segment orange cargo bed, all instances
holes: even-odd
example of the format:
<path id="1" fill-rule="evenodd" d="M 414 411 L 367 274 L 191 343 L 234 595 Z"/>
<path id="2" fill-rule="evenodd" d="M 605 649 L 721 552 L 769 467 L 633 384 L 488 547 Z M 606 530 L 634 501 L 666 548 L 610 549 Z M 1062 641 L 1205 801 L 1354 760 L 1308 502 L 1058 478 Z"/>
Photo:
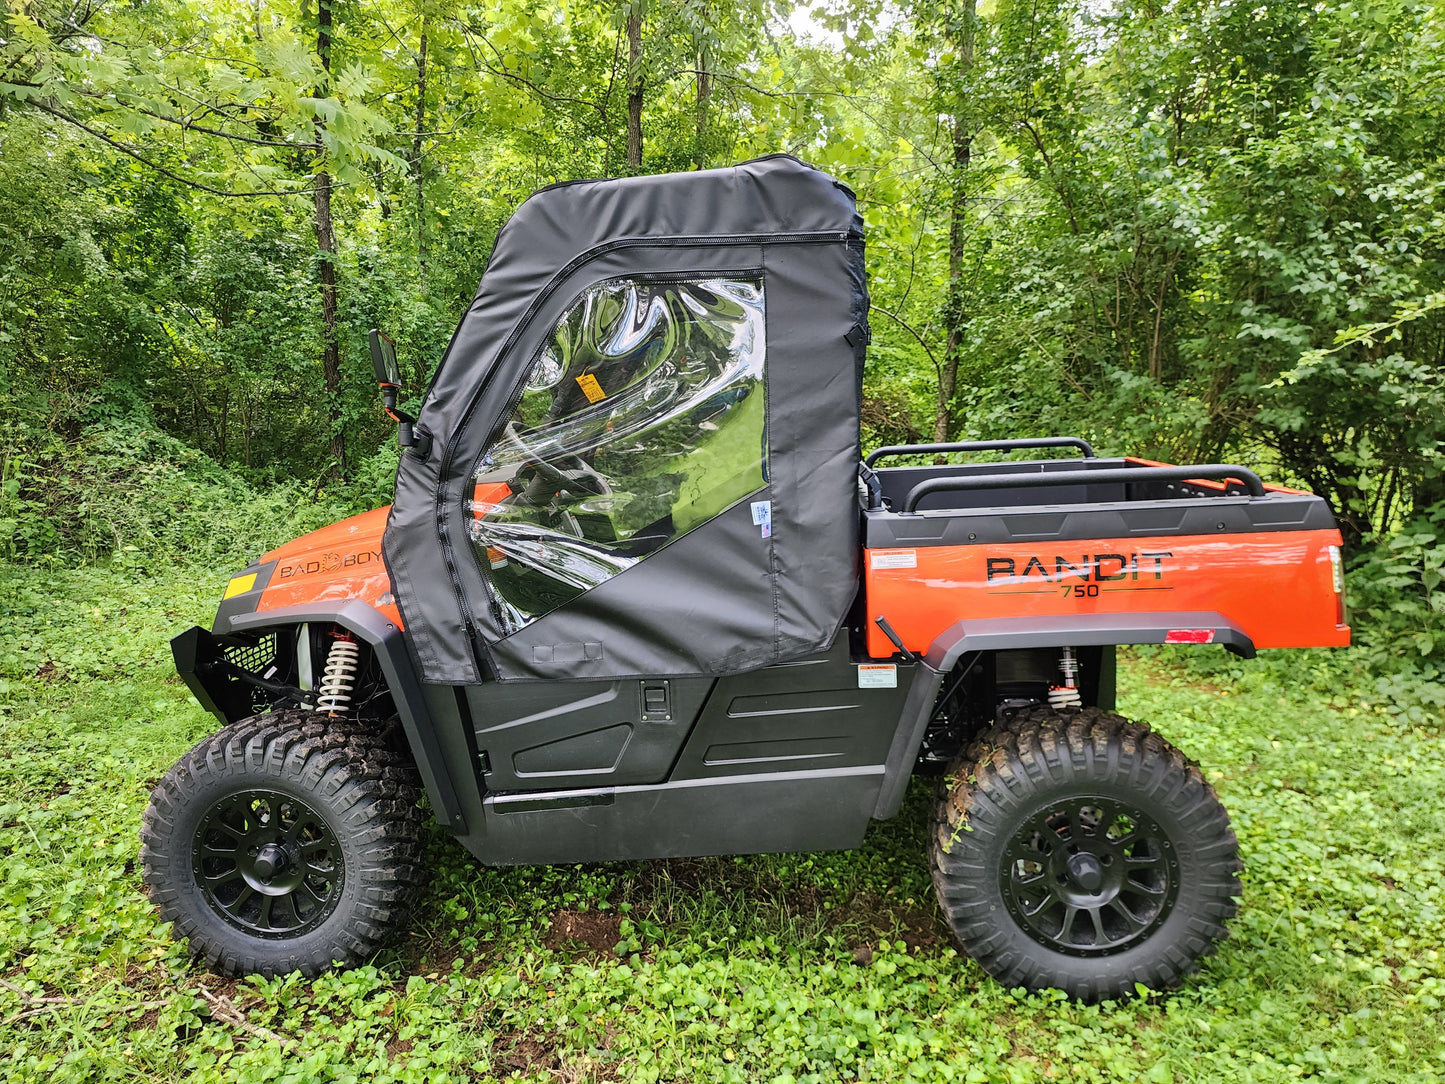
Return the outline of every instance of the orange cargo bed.
<path id="1" fill-rule="evenodd" d="M 879 470 L 884 506 L 866 510 L 864 568 L 869 654 L 882 659 L 896 650 L 876 621 L 884 617 L 908 649 L 921 654 L 959 621 L 998 627 L 1011 620 L 1037 626 L 1057 619 L 1063 644 L 1069 628 L 1107 629 L 1110 615 L 1137 629 L 1139 615 L 1158 615 L 1161 636 L 1124 638 L 1117 642 L 1213 643 L 1222 619 L 1234 639 L 1261 648 L 1349 645 L 1340 562 L 1341 537 L 1323 500 L 1308 493 L 1260 484 L 1251 471 L 1219 467 L 1177 468 L 1138 459 L 1088 459 Z"/>

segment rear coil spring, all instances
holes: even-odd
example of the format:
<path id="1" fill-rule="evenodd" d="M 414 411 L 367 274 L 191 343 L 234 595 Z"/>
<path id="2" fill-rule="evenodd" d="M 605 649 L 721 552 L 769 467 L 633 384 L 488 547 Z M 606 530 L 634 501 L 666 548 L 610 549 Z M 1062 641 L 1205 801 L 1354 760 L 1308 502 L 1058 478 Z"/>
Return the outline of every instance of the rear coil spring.
<path id="1" fill-rule="evenodd" d="M 349 709 L 359 663 L 359 646 L 355 641 L 347 639 L 336 639 L 330 648 L 318 692 L 317 711 L 335 716 L 344 715 Z"/>
<path id="2" fill-rule="evenodd" d="M 1064 678 L 1064 686 L 1053 686 L 1048 690 L 1048 704 L 1055 709 L 1068 708 L 1076 708 L 1082 706 L 1081 696 L 1077 685 L 1077 680 L 1081 667 L 1074 653 L 1074 648 L 1066 646 L 1062 648 L 1059 668 Z"/>

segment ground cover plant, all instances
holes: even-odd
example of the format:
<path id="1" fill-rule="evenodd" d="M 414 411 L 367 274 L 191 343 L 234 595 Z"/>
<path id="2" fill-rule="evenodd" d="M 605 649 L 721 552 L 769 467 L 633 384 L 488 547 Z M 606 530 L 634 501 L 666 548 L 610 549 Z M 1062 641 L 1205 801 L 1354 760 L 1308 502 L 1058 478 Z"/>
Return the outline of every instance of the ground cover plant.
<path id="1" fill-rule="evenodd" d="M 0 1036 L 12 1081 L 147 1080 L 882 1080 L 1421 1081 L 1445 1078 L 1445 754 L 1437 731 L 1388 713 L 1344 684 L 1327 696 L 1275 665 L 1204 678 L 1167 657 L 1131 660 L 1124 669 L 1122 711 L 1147 720 L 1200 759 L 1233 816 L 1247 864 L 1244 905 L 1229 941 L 1181 991 L 1089 1007 L 1001 988 L 951 948 L 928 883 L 922 838 L 930 786 L 918 780 L 902 813 L 854 852 L 500 870 L 480 867 L 438 830 L 427 838 L 430 879 L 406 933 L 364 968 L 315 980 L 226 981 L 191 964 L 141 895 L 135 834 L 149 788 L 175 757 L 214 726 L 173 676 L 164 642 L 174 629 L 209 616 L 225 570 L 165 569 L 123 552 L 107 567 L 68 569 L 5 565 L 0 584 L 0 848 Z"/>

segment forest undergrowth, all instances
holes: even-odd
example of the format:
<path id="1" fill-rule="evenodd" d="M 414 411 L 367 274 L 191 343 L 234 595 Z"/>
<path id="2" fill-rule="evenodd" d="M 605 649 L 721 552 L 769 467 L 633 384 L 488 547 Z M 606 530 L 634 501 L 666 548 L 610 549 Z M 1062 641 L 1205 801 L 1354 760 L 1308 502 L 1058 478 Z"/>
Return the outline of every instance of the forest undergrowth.
<path id="1" fill-rule="evenodd" d="M 0 570 L 0 843 L 0 1033 L 11 1081 L 526 1080 L 1351 1081 L 1424 1081 L 1445 1078 L 1445 754 L 1438 729 L 1413 725 L 1306 659 L 1200 669 L 1177 656 L 1130 657 L 1122 670 L 1121 710 L 1152 724 L 1201 763 L 1231 812 L 1246 863 L 1243 908 L 1226 943 L 1180 991 L 1090 1006 L 999 987 L 952 947 L 931 893 L 922 840 L 932 782 L 917 780 L 899 817 L 874 826 L 858 852 L 500 869 L 482 868 L 436 828 L 425 844 L 430 879 L 401 935 L 366 967 L 317 979 L 223 980 L 193 963 L 151 911 L 137 872 L 137 828 L 150 788 L 176 757 L 215 726 L 173 674 L 166 639 L 187 624 L 208 619 L 227 570 L 198 563 L 163 568 L 124 550 L 107 566 L 68 569 L 9 565 Z"/>

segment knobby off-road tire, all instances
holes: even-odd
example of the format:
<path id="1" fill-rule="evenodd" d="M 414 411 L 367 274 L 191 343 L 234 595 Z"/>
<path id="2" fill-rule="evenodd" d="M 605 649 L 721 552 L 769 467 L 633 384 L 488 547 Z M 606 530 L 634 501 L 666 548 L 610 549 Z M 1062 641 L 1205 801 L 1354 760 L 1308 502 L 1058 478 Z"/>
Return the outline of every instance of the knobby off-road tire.
<path id="1" fill-rule="evenodd" d="M 160 914 L 214 970 L 231 975 L 257 973 L 268 977 L 299 971 L 311 978 L 337 963 L 348 967 L 369 958 L 387 936 L 419 880 L 420 787 L 409 756 L 389 748 L 360 724 L 299 711 L 262 714 L 225 727 L 183 756 L 154 790 L 141 827 L 143 879 Z"/>
<path id="2" fill-rule="evenodd" d="M 1168 743 L 1141 725 L 1096 708 L 1060 712 L 1028 709 L 978 738 L 948 770 L 934 816 L 930 841 L 933 878 L 940 904 L 962 948 L 1002 984 L 1036 990 L 1053 987 L 1088 1002 L 1132 993 L 1137 982 L 1157 991 L 1175 985 L 1223 940 L 1240 891 L 1238 845 L 1224 809 L 1199 771 Z"/>

